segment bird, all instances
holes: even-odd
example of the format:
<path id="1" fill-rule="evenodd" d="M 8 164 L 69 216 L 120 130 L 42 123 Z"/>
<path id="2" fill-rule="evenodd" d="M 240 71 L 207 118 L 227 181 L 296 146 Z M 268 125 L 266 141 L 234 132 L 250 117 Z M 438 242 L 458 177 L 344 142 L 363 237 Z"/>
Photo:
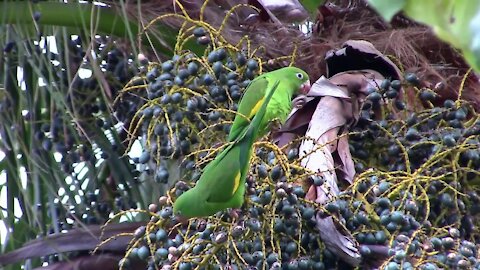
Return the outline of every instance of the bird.
<path id="1" fill-rule="evenodd" d="M 263 74 L 256 78 L 249 84 L 240 102 L 238 111 L 229 134 L 227 146 L 205 167 L 196 185 L 179 196 L 173 204 L 174 215 L 183 218 L 206 217 L 213 215 L 218 212 L 230 208 L 239 208 L 243 205 L 244 199 L 246 178 L 250 165 L 254 142 L 267 133 L 269 123 L 275 119 L 284 122 L 291 108 L 291 97 L 298 91 L 308 91 L 310 85 L 308 75 L 300 69 L 293 67 L 289 67 Z"/>
<path id="2" fill-rule="evenodd" d="M 266 114 L 261 124 L 257 138 L 263 137 L 268 131 L 268 124 L 275 120 L 282 124 L 285 122 L 292 108 L 291 102 L 293 95 L 297 93 L 306 94 L 310 89 L 310 82 L 308 74 L 304 71 L 296 67 L 285 67 L 280 69 L 265 73 L 255 78 L 247 87 L 239 104 L 238 109 L 229 133 L 228 141 L 233 141 L 242 131 L 257 112 L 274 81 L 279 81 L 278 91 L 272 98 L 267 108 Z"/>

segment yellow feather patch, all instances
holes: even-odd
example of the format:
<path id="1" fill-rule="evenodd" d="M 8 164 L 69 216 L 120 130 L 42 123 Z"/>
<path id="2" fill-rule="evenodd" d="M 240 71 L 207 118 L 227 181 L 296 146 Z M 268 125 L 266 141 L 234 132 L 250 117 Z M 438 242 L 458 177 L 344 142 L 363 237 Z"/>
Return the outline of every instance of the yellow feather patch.
<path id="1" fill-rule="evenodd" d="M 232 195 L 235 193 L 239 186 L 240 182 L 241 173 L 239 171 L 235 177 L 234 181 L 234 185 L 232 193 Z"/>
<path id="2" fill-rule="evenodd" d="M 264 98 L 263 98 L 259 100 L 253 107 L 251 111 L 248 116 L 249 119 L 253 119 L 252 118 L 258 111 L 262 105 L 263 104 Z"/>

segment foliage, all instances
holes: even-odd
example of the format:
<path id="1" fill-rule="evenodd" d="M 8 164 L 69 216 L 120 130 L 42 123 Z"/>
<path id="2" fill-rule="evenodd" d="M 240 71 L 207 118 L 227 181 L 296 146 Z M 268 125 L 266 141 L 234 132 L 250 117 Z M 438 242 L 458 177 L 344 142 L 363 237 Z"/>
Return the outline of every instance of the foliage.
<path id="1" fill-rule="evenodd" d="M 177 32 L 166 26 L 160 18 L 143 27 L 144 14 L 132 15 L 123 2 L 114 3 L 110 6 L 76 2 L 62 3 L 51 1 L 3 1 L 0 6 L 2 57 L 0 61 L 1 121 L 1 151 L 6 155 L 0 159 L 2 199 L 7 199 L 1 213 L 3 222 L 7 229 L 6 244 L 2 246 L 2 253 L 19 247 L 30 239 L 55 233 L 66 232 L 69 228 L 101 223 L 120 211 L 138 207 L 147 208 L 148 203 L 165 193 L 165 187 L 178 179 L 180 158 L 164 161 L 158 168 L 151 162 L 145 162 L 145 155 L 133 159 L 125 154 L 129 143 L 139 138 L 132 135 L 128 138 L 127 130 L 133 131 L 136 125 L 135 113 L 146 103 L 140 96 L 116 100 L 118 92 L 128 83 L 124 91 L 143 85 L 143 79 L 129 82 L 132 77 L 148 65 L 144 57 L 137 58 L 138 50 L 150 51 L 142 45 L 153 45 L 159 57 L 171 56 L 176 43 Z M 211 37 L 204 37 L 198 44 L 192 38 L 181 45 L 200 55 Z M 53 263 L 64 256 L 59 254 L 41 258 L 46 262 Z M 240 92 L 238 88 L 232 96 L 238 100 Z M 150 144 L 150 137 L 146 136 L 144 142 Z M 33 265 L 39 265 L 43 262 L 34 260 Z M 123 219 L 130 219 L 133 215 L 124 215 Z M 136 215 L 135 219 L 141 220 L 143 215 Z M 211 117 L 215 118 L 219 112 L 215 112 Z M 20 265 L 11 265 L 12 270 Z M 254 72 L 248 76 L 253 79 Z"/>
<path id="2" fill-rule="evenodd" d="M 325 1 L 323 0 L 299 0 L 299 1 L 302 5 L 311 15 L 315 15 L 320 5 L 321 6 Z"/>
<path id="3" fill-rule="evenodd" d="M 370 109 L 379 105 L 380 97 L 392 97 L 391 92 L 400 85 L 410 84 L 418 85 L 419 81 L 415 74 L 406 74 L 404 83 L 384 81 L 380 88 L 370 94 L 359 123 L 355 129 L 358 133 L 350 138 L 352 153 L 357 159 L 357 169 L 363 172 L 358 175 L 354 184 L 348 191 L 348 206 L 352 212 L 350 218 L 342 214 L 347 219 L 347 228 L 354 233 L 359 243 L 379 242 L 379 235 L 385 236 L 390 247 L 388 260 L 382 264 L 387 269 L 396 269 L 400 267 L 411 269 L 434 269 L 441 268 L 478 269 L 479 265 L 475 245 L 478 232 L 473 226 L 477 221 L 475 201 L 477 196 L 476 187 L 479 176 L 480 160 L 479 156 L 480 122 L 479 115 L 466 103 L 461 99 L 461 89 L 458 100 L 446 100 L 442 106 L 432 105 L 436 98 L 436 93 L 430 89 L 422 89 L 414 88 L 418 99 L 425 104 L 426 108 L 418 108 L 412 112 L 401 112 L 394 117 L 392 108 L 403 111 L 405 107 L 399 99 L 383 108 L 383 116 L 379 119 L 374 120 Z M 367 249 L 363 249 L 364 255 L 371 252 Z"/>
<path id="4" fill-rule="evenodd" d="M 172 202 L 193 185 L 201 169 L 223 145 L 211 147 L 212 143 L 225 140 L 239 95 L 237 85 L 242 90 L 263 59 L 246 60 L 254 55 L 247 50 L 245 56 L 238 48 L 223 41 L 217 30 L 204 22 L 193 20 L 182 36 L 195 38 L 200 42 L 207 36 L 210 43 L 204 55 L 199 57 L 180 47 L 173 58 L 160 64 L 152 63 L 146 76 L 148 80 L 146 102 L 135 115 L 139 120 L 133 134 L 139 132 L 150 139 L 149 149 L 142 155 L 153 157 L 157 163 L 175 156 L 186 155 L 181 180 L 155 205 L 149 209 L 150 222 L 136 231 L 120 266 L 125 270 L 137 260 L 146 261 L 150 269 L 172 267 L 176 269 L 240 269 L 246 265 L 262 269 L 310 269 L 349 268 L 321 243 L 312 217 L 318 214 L 325 217 L 332 216 L 357 238 L 365 264 L 377 264 L 386 269 L 435 269 L 439 267 L 480 268 L 474 241 L 479 233 L 473 226 L 476 222 L 476 205 L 470 201 L 478 197 L 472 186 L 478 181 L 480 165 L 479 151 L 480 119 L 477 113 L 459 97 L 456 101 L 447 100 L 442 107 L 432 106 L 437 94 L 430 89 L 417 89 L 420 79 L 414 74 L 405 74 L 405 80 L 386 80 L 377 88 L 371 89 L 357 126 L 350 134 L 352 152 L 356 159 L 358 175 L 354 184 L 343 191 L 339 199 L 323 205 L 307 200 L 300 179 L 312 179 L 314 185 L 323 185 L 323 179 L 309 177 L 315 174 L 299 166 L 298 151 L 281 149 L 267 141 L 257 142 L 248 188 L 247 199 L 238 216 L 224 211 L 206 219 L 192 219 L 182 224 L 172 212 Z M 402 87 L 413 92 L 422 104 L 408 106 L 398 93 Z M 125 98 L 139 89 L 126 89 Z M 192 152 L 183 144 L 202 150 Z M 406 111 L 407 107 L 417 108 L 414 113 Z M 296 140 L 287 147 L 295 146 Z"/>
<path id="5" fill-rule="evenodd" d="M 405 104 L 399 98 L 394 102 L 378 103 L 398 96 L 391 94 L 402 85 L 406 87 L 418 80 L 413 74 L 407 74 L 408 81 L 385 81 L 380 88 L 372 90 L 357 127 L 351 134 L 353 154 L 357 159 L 357 170 L 361 171 L 353 185 L 343 192 L 339 199 L 322 206 L 304 199 L 305 191 L 294 179 L 303 179 L 313 172 L 305 172 L 295 164 L 296 151 L 291 151 L 287 155 L 267 142 L 258 142 L 247 201 L 237 220 L 224 212 L 207 219 L 192 219 L 186 224 L 180 224 L 172 214 L 171 201 L 190 187 L 180 181 L 167 197 L 161 198 L 158 212 L 151 212 L 152 220 L 137 231 L 131 247 L 121 263 L 127 269 L 132 260 L 145 260 L 151 265 L 170 266 L 181 269 L 190 269 L 209 265 L 216 270 L 227 265 L 235 269 L 247 264 L 253 267 L 276 269 L 288 264 L 288 269 L 321 269 L 333 267 L 347 269 L 333 254 L 323 247 L 311 218 L 319 211 L 324 216 L 331 215 L 346 221 L 345 229 L 351 231 L 361 245 L 360 252 L 366 261 L 376 258 L 376 247 L 384 245 L 390 248 L 381 268 L 388 269 L 437 269 L 441 267 L 468 269 L 480 267 L 474 242 L 479 232 L 475 229 L 478 195 L 472 187 L 478 184 L 480 164 L 479 150 L 480 121 L 478 115 L 459 99 L 455 102 L 448 99 L 442 107 L 429 106 L 414 113 L 404 112 Z M 436 95 L 428 88 L 417 92 L 419 97 L 429 105 Z M 384 114 L 374 120 L 373 107 L 380 107 Z M 394 110 L 400 110 L 400 118 L 391 117 Z M 322 178 L 313 184 L 323 185 Z"/>
<path id="6" fill-rule="evenodd" d="M 480 2 L 476 1 L 462 0 L 444 0 L 440 1 L 434 0 L 422 1 L 421 3 L 417 1 L 403 0 L 397 1 L 369 0 L 373 7 L 389 22 L 397 12 L 402 11 L 408 16 L 417 21 L 430 26 L 439 38 L 451 44 L 455 47 L 461 50 L 466 60 L 476 71 L 480 71 Z"/>
<path id="7" fill-rule="evenodd" d="M 247 202 L 238 216 L 221 213 L 205 220 L 193 219 L 187 224 L 178 223 L 171 210 L 171 201 L 193 185 L 201 170 L 222 146 L 243 89 L 254 76 L 281 63 L 294 62 L 296 54 L 269 59 L 247 37 L 232 45 L 224 36 L 226 24 L 216 27 L 188 16 L 181 4 L 175 5 L 180 13 L 162 16 L 143 27 L 142 21 L 127 20 L 124 2 L 103 9 L 87 4 L 40 1 L 3 1 L 0 5 L 0 42 L 4 44 L 0 67 L 1 114 L 0 149 L 6 156 L 0 160 L 0 169 L 5 180 L 0 187 L 6 194 L 7 204 L 0 214 L 10 232 L 2 252 L 15 249 L 30 239 L 90 224 L 110 223 L 131 218 L 150 221 L 135 232 L 121 265 L 140 259 L 149 262 L 150 270 L 169 265 L 186 270 L 200 264 L 239 266 L 247 263 L 253 266 L 296 269 L 348 268 L 323 246 L 311 219 L 312 215 L 334 216 L 345 229 L 351 231 L 361 245 L 361 251 L 367 263 L 384 256 L 386 269 L 413 268 L 436 269 L 433 264 L 442 267 L 478 267 L 477 248 L 472 245 L 479 233 L 473 225 L 477 222 L 478 148 L 479 122 L 477 113 L 461 98 L 434 108 L 435 94 L 431 89 L 418 89 L 418 78 L 410 73 L 404 81 L 387 81 L 372 92 L 356 129 L 350 134 L 352 151 L 357 159 L 357 169 L 360 173 L 355 184 L 344 191 L 339 200 L 323 206 L 307 200 L 300 181 L 312 174 L 300 167 L 295 149 L 288 152 L 267 141 L 258 142 L 248 186 Z M 413 115 L 404 110 L 405 103 L 391 100 L 398 85 L 412 88 L 426 107 L 419 106 Z M 466 19 L 437 29 L 446 40 L 457 37 L 459 27 L 466 24 Z M 143 56 L 137 57 L 139 51 L 148 51 L 145 46 L 152 44 L 162 54 L 150 62 Z M 139 137 L 145 149 L 139 157 L 131 158 L 125 154 Z M 178 33 L 161 22 L 173 16 L 185 20 Z M 50 255 L 42 260 L 51 264 L 60 259 L 66 262 L 76 253 Z M 471 40 L 475 45 L 477 31 L 465 31 L 457 41 Z M 392 248 L 388 254 L 376 254 L 376 247 Z M 92 71 L 92 77 L 80 76 L 79 69 Z M 406 4 L 404 8 L 416 16 L 419 11 Z M 383 115 L 372 115 L 370 107 L 381 110 Z M 52 50 L 46 43 L 56 43 L 57 51 Z M 313 184 L 322 186 L 322 179 L 315 178 Z M 146 206 L 161 195 L 159 203 Z M 401 156 L 401 159 L 388 157 L 385 153 Z M 40 260 L 34 260 L 32 266 L 42 265 Z M 427 16 L 425 23 L 437 22 Z M 457 43 L 464 47 L 471 44 Z"/>
<path id="8" fill-rule="evenodd" d="M 2 245 L 2 253 L 19 247 L 28 240 L 40 236 L 67 230 L 73 226 L 104 223 L 111 213 L 140 206 L 146 207 L 147 194 L 141 191 L 138 182 L 138 176 L 132 163 L 124 154 L 126 149 L 123 143 L 126 134 L 121 126 L 128 121 L 128 111 L 115 112 L 111 110 L 112 99 L 135 72 L 133 52 L 125 52 L 113 37 L 105 36 L 113 33 L 122 37 L 131 33 L 134 40 L 138 29 L 129 32 L 125 23 L 111 23 L 122 21 L 118 15 L 108 10 L 86 5 L 45 2 L 34 4 L 29 1 L 3 1 L 0 16 L 2 21 L 0 39 L 3 45 L 0 72 L 1 109 L 0 148 L 5 155 L 0 161 L 2 173 L 2 200 L 6 198 L 6 209 L 1 212 L 2 220 L 7 228 L 6 245 Z M 96 35 L 95 30 L 86 26 L 94 18 L 98 19 L 97 29 L 105 35 Z M 128 107 L 129 103 L 120 103 L 116 109 Z M 55 255 L 44 260 L 58 260 L 59 256 Z M 70 27 L 76 27 L 72 37 Z M 13 269 L 21 267 L 14 264 Z"/>

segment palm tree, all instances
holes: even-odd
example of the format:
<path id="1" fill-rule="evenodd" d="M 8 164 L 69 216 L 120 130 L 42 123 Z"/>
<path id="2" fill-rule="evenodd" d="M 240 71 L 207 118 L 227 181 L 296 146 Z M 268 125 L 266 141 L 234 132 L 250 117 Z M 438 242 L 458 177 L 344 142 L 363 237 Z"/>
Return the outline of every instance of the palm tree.
<path id="1" fill-rule="evenodd" d="M 128 253 L 141 258 L 149 246 L 131 242 L 155 232 L 157 239 L 170 225 L 157 222 L 163 214 L 168 216 L 168 201 L 188 185 L 181 180 L 198 178 L 197 168 L 208 161 L 217 144 L 223 140 L 241 91 L 258 72 L 294 63 L 308 71 L 315 79 L 328 72 L 324 58 L 325 54 L 350 39 L 369 39 L 383 54 L 396 56 L 394 64 L 419 72 L 427 78 L 421 85 L 434 89 L 433 83 L 444 82 L 434 90 L 442 97 L 433 102 L 440 103 L 455 96 L 459 85 L 466 89 L 478 89 L 463 92 L 463 97 L 479 108 L 478 83 L 472 75 L 463 77 L 469 68 L 456 51 L 434 38 L 427 28 L 399 14 L 388 26 L 362 1 L 333 1 L 335 5 L 321 5 L 321 1 L 292 1 L 150 1 L 59 2 L 55 1 L 3 1 L 0 5 L 0 44 L 4 44 L 0 67 L 1 112 L 0 149 L 4 156 L 0 161 L 2 197 L 2 218 L 6 234 L 3 238 L 2 252 L 16 251 L 0 259 L 12 269 L 47 265 L 67 268 L 81 265 L 86 269 L 111 267 L 115 270 L 129 243 Z M 181 67 L 192 74 L 203 68 L 189 63 L 208 63 L 212 53 L 218 47 L 227 49 L 228 57 L 235 60 L 242 76 L 231 83 L 238 86 L 238 90 L 216 95 L 210 87 L 208 100 L 196 76 L 182 78 Z M 179 97 L 168 91 L 168 101 L 159 79 L 173 62 L 176 76 L 165 80 L 188 89 Z M 167 124 L 151 120 L 164 113 L 173 117 Z M 144 261 L 130 260 L 131 267 L 148 268 Z M 93 258 L 85 255 L 96 247 L 104 250 Z M 435 68 L 435 63 L 452 62 L 451 67 Z M 115 236 L 120 240 L 99 244 L 101 240 Z M 188 269 L 189 264 L 175 264 L 179 269 Z M 220 243 L 225 236 L 219 233 L 216 240 Z M 442 53 L 431 53 L 433 45 Z M 40 239 L 20 248 L 26 243 L 36 238 Z M 202 106 L 212 110 L 202 113 Z M 206 69 L 215 73 L 213 65 Z M 125 259 L 119 264 L 126 266 Z"/>

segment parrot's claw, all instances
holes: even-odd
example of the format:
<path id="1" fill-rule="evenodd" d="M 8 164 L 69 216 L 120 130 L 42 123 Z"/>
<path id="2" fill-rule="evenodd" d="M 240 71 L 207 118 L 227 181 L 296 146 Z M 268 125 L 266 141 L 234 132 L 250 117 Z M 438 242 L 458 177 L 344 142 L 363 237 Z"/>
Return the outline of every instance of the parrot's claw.
<path id="1" fill-rule="evenodd" d="M 293 107 L 297 108 L 301 108 L 302 107 L 306 104 L 308 100 L 306 95 L 300 95 L 295 98 L 294 98 L 292 102 L 293 106 Z"/>
<path id="2" fill-rule="evenodd" d="M 272 119 L 269 123 L 270 129 L 275 130 L 273 131 L 277 130 L 280 130 L 282 126 L 281 120 L 279 118 L 276 118 Z"/>
<path id="3" fill-rule="evenodd" d="M 178 215 L 177 214 L 176 218 L 178 222 L 184 225 L 188 223 L 189 219 L 185 217 Z"/>
<path id="4" fill-rule="evenodd" d="M 234 220 L 237 220 L 240 216 L 240 214 L 241 210 L 239 209 L 231 209 L 229 212 L 230 217 Z"/>

